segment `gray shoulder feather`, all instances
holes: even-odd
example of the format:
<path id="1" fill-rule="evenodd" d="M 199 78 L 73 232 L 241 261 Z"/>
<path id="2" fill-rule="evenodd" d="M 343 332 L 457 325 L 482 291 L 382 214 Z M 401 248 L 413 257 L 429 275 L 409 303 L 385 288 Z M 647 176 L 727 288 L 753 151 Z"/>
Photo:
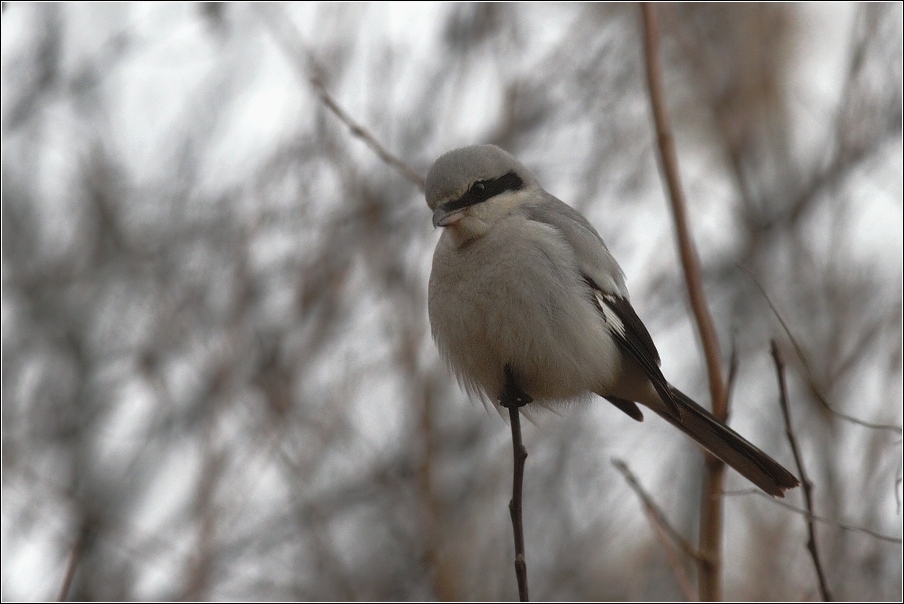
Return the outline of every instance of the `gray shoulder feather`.
<path id="1" fill-rule="evenodd" d="M 544 191 L 542 197 L 538 202 L 528 204 L 523 208 L 529 219 L 538 222 L 547 224 L 557 229 L 574 251 L 579 270 L 588 277 L 605 293 L 615 294 L 626 299 L 628 295 L 623 272 L 594 227 L 578 211 Z"/>

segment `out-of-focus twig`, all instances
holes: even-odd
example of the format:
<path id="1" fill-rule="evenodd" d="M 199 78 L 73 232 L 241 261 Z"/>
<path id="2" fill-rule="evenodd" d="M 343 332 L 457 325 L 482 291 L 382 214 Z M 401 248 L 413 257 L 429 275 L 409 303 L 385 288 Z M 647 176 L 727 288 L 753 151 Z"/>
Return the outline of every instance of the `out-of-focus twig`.
<path id="1" fill-rule="evenodd" d="M 209 599 L 212 576 L 214 571 L 217 521 L 217 510 L 214 500 L 223 469 L 222 455 L 215 449 L 212 432 L 213 419 L 209 417 L 204 439 L 204 467 L 198 486 L 195 510 L 199 524 L 196 554 L 191 562 L 184 599 L 188 601 L 197 601 Z"/>
<path id="2" fill-rule="evenodd" d="M 729 361 L 729 367 L 726 385 L 726 400 L 730 403 L 736 381 L 740 362 L 738 349 L 736 340 L 733 333 L 732 337 L 731 350 Z"/>
<path id="3" fill-rule="evenodd" d="M 883 541 L 898 544 L 904 543 L 902 539 L 884 534 L 877 531 L 850 523 L 836 520 L 813 514 L 804 509 L 798 507 L 786 502 L 775 498 L 757 489 L 742 489 L 744 490 L 723 491 L 722 495 L 726 497 L 753 495 L 761 496 L 766 500 L 774 504 L 779 505 L 803 516 L 808 519 L 844 530 L 852 532 L 861 533 Z"/>
<path id="4" fill-rule="evenodd" d="M 791 343 L 803 367 L 806 380 L 811 390 L 819 401 L 828 412 L 846 421 L 872 429 L 887 430 L 900 434 L 904 433 L 901 427 L 889 424 L 880 424 L 865 421 L 840 412 L 831 407 L 827 399 L 818 386 L 812 374 L 810 367 L 803 349 L 791 331 L 788 325 L 762 285 L 750 269 L 738 263 L 737 267 L 748 276 L 760 291 Z"/>
<path id="5" fill-rule="evenodd" d="M 656 7 L 650 3 L 642 3 L 646 68 L 659 151 L 660 163 L 667 185 L 675 224 L 679 250 L 691 305 L 704 348 L 708 372 L 713 416 L 724 422 L 727 417 L 727 393 L 723 378 L 718 340 L 714 323 L 708 309 L 703 291 L 700 263 L 691 235 L 680 178 L 676 151 L 666 106 L 659 55 L 659 34 Z M 708 453 L 706 457 L 707 480 L 701 504 L 700 551 L 705 555 L 698 560 L 700 596 L 703 601 L 720 600 L 720 556 L 722 513 L 720 495 L 724 478 L 724 463 Z"/>
<path id="6" fill-rule="evenodd" d="M 658 58 L 659 37 L 655 6 L 643 2 L 647 73 L 659 149 L 660 164 L 666 181 L 675 224 L 680 256 L 684 270 L 691 305 L 704 348 L 709 376 L 714 416 L 724 421 L 725 389 L 721 366 L 721 356 L 715 326 L 704 297 L 700 263 L 690 230 L 685 201 L 681 184 L 676 151 L 665 102 L 661 70 Z"/>
<path id="7" fill-rule="evenodd" d="M 894 484 L 894 489 L 895 493 L 897 514 L 900 515 L 902 506 L 900 487 L 904 482 L 904 478 L 900 477 L 896 477 Z"/>
<path id="8" fill-rule="evenodd" d="M 276 15 L 273 11 L 282 11 L 279 7 L 269 6 L 258 11 L 277 42 L 287 54 L 303 78 L 307 80 L 315 90 L 320 100 L 341 122 L 347 126 L 352 135 L 362 140 L 383 162 L 397 170 L 401 175 L 414 184 L 423 192 L 425 188 L 425 180 L 420 174 L 383 146 L 372 133 L 354 120 L 348 112 L 343 109 L 327 89 L 320 74 L 313 54 L 303 42 L 301 34 L 286 15 Z"/>
<path id="9" fill-rule="evenodd" d="M 64 575 L 58 595 L 57 601 L 62 602 L 67 601 L 76 569 L 77 569 L 83 548 L 84 537 L 81 533 L 71 548 Z"/>
<path id="10" fill-rule="evenodd" d="M 784 367 L 777 341 L 773 339 L 771 343 L 771 351 L 775 364 L 780 394 L 779 400 L 786 428 L 786 433 L 795 461 L 803 487 L 803 491 L 808 517 L 807 521 L 808 537 L 807 548 L 813 561 L 819 583 L 820 592 L 824 601 L 833 601 L 819 556 L 816 541 L 815 528 L 813 518 L 812 489 L 813 485 L 806 472 L 791 421 L 784 371 Z"/>
<path id="11" fill-rule="evenodd" d="M 693 559 L 698 559 L 703 556 L 670 524 L 662 511 L 642 487 L 636 477 L 631 471 L 623 460 L 617 458 L 612 460 L 612 464 L 625 478 L 628 484 L 641 500 L 652 523 L 662 529 L 677 546 L 681 549 L 684 554 Z"/>
<path id="12" fill-rule="evenodd" d="M 625 462 L 619 459 L 613 459 L 612 463 L 615 467 L 625 478 L 628 484 L 641 500 L 644 505 L 644 509 L 657 537 L 665 550 L 671 567 L 688 601 L 693 601 L 697 599 L 683 566 L 675 555 L 672 546 L 676 545 L 684 554 L 692 559 L 697 560 L 701 555 L 668 521 L 664 514 L 654 501 L 651 496 L 647 494 Z"/>

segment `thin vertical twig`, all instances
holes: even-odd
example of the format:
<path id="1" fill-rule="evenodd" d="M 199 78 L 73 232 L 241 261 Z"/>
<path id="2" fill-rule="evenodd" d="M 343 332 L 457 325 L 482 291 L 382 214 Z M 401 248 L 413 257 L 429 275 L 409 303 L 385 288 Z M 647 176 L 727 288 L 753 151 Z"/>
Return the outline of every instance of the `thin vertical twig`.
<path id="1" fill-rule="evenodd" d="M 82 531 L 71 548 L 63 578 L 57 598 L 57 602 L 62 602 L 67 601 L 75 573 L 78 566 L 83 548 L 84 538 Z"/>
<path id="2" fill-rule="evenodd" d="M 720 350 L 714 323 L 708 309 L 703 291 L 700 261 L 692 238 L 679 174 L 677 156 L 666 105 L 659 55 L 659 34 L 656 7 L 649 3 L 642 3 L 646 70 L 657 137 L 661 169 L 666 181 L 675 224 L 679 250 L 692 309 L 704 349 L 708 371 L 713 416 L 724 422 L 727 417 L 727 392 L 723 376 Z M 713 455 L 706 454 L 706 482 L 701 508 L 699 549 L 702 555 L 698 562 L 699 591 L 702 600 L 719 600 L 721 591 L 720 579 L 722 520 L 721 492 L 724 479 L 724 463 Z"/>
<path id="3" fill-rule="evenodd" d="M 96 511 L 83 510 L 83 517 L 79 526 L 78 533 L 72 546 L 57 599 L 59 601 L 68 601 L 72 595 L 73 588 L 79 569 L 86 557 L 90 557 L 90 553 L 95 544 L 98 535 L 102 529 L 102 523 L 101 518 Z M 84 581 L 82 581 L 82 587 L 76 586 L 76 599 L 82 599 L 78 596 L 84 591 Z"/>
<path id="4" fill-rule="evenodd" d="M 729 405 L 734 391 L 740 362 L 737 344 L 734 333 L 731 340 L 731 350 L 729 358 L 729 366 L 727 379 L 725 387 L 726 391 L 726 399 Z"/>
<path id="5" fill-rule="evenodd" d="M 759 290 L 790 341 L 802 366 L 804 375 L 815 397 L 828 412 L 841 419 L 867 428 L 892 431 L 898 434 L 904 434 L 904 430 L 899 426 L 888 424 L 882 424 L 870 422 L 845 414 L 834 409 L 829 403 L 827 398 L 822 392 L 816 381 L 802 346 L 792 332 L 789 326 L 763 286 L 751 270 L 741 264 L 737 264 L 738 268 L 747 275 Z"/>
<path id="6" fill-rule="evenodd" d="M 513 528 L 515 547 L 515 569 L 520 601 L 525 602 L 529 601 L 527 571 L 525 551 L 522 512 L 522 500 L 524 469 L 527 456 L 527 451 L 523 444 L 520 423 L 520 408 L 532 401 L 531 397 L 519 389 L 516 385 L 516 380 L 510 368 L 506 365 L 506 386 L 500 398 L 500 405 L 508 409 L 509 413 L 512 436 L 514 465 L 513 470 L 513 494 L 509 504 L 509 509 Z"/>
<path id="7" fill-rule="evenodd" d="M 666 180 L 677 234 L 680 258 L 684 269 L 691 306 L 703 344 L 708 370 L 714 415 L 722 421 L 726 415 L 722 363 L 716 329 L 703 292 L 702 273 L 698 254 L 694 244 L 687 215 L 686 203 L 681 184 L 675 145 L 665 101 L 661 67 L 658 60 L 659 46 L 658 20 L 656 16 L 656 7 L 648 3 L 643 3 L 647 75 L 660 155 L 660 164 Z"/>
<path id="8" fill-rule="evenodd" d="M 216 550 L 217 508 L 215 504 L 216 491 L 222 475 L 223 465 L 222 454 L 216 450 L 213 440 L 213 417 L 208 422 L 203 441 L 204 453 L 204 465 L 196 495 L 195 506 L 195 514 L 199 527 L 196 546 L 197 551 L 191 562 L 184 597 L 188 601 L 199 601 L 209 599 L 212 577 L 215 568 Z"/>
<path id="9" fill-rule="evenodd" d="M 803 491 L 807 513 L 807 523 L 808 537 L 807 548 L 813 561 L 818 579 L 820 592 L 824 601 L 833 601 L 819 556 L 816 541 L 814 516 L 812 500 L 812 484 L 805 470 L 802 457 L 791 422 L 784 371 L 784 366 L 777 342 L 774 338 L 771 342 L 771 350 L 775 364 L 780 393 L 779 400 L 786 428 L 786 433 L 803 487 Z"/>
<path id="10" fill-rule="evenodd" d="M 522 441 L 520 423 L 520 409 L 515 406 L 510 406 L 509 411 L 513 442 L 514 463 L 513 478 L 513 495 L 509 505 L 510 514 L 513 526 L 515 546 L 515 567 L 520 601 L 525 602 L 529 601 L 522 512 L 522 499 L 524 470 L 527 453 Z"/>

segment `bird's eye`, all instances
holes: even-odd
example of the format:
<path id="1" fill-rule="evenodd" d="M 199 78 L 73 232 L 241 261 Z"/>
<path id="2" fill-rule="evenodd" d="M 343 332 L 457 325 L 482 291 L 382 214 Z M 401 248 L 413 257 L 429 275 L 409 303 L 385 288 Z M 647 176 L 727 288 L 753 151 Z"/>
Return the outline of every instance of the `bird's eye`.
<path id="1" fill-rule="evenodd" d="M 486 191 L 486 185 L 482 182 L 478 182 L 474 184 L 473 184 L 471 188 L 471 191 L 478 194 L 483 193 Z"/>

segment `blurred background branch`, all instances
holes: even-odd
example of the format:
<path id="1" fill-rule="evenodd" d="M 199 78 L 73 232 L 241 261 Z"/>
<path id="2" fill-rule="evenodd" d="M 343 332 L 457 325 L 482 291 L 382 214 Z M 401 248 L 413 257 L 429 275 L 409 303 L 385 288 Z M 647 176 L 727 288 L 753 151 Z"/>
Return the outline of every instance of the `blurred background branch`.
<path id="1" fill-rule="evenodd" d="M 729 397 L 722 366 L 721 349 L 716 329 L 703 289 L 703 281 L 699 256 L 688 217 L 687 204 L 680 176 L 675 140 L 669 115 L 660 59 L 660 30 L 657 4 L 644 1 L 641 5 L 643 20 L 644 59 L 656 134 L 658 163 L 665 181 L 689 302 L 704 352 L 710 393 L 710 407 L 714 417 L 722 422 L 727 422 Z M 702 601 L 722 601 L 721 575 L 722 563 L 723 511 L 721 497 L 724 482 L 725 464 L 722 460 L 705 452 L 705 478 L 700 510 L 699 548 L 703 555 L 697 557 L 699 597 Z"/>
<path id="2" fill-rule="evenodd" d="M 300 38 L 300 34 L 280 6 L 268 5 L 258 11 L 277 40 L 284 48 L 290 60 L 295 61 L 303 78 L 307 79 L 315 89 L 322 103 L 346 125 L 352 135 L 364 141 L 378 157 L 424 191 L 424 178 L 385 148 L 374 136 L 371 132 L 356 122 L 339 104 L 329 92 L 320 73 L 324 69 L 318 66 L 310 50 L 308 50 Z"/>
<path id="3" fill-rule="evenodd" d="M 350 600 L 512 599 L 508 435 L 504 421 L 469 404 L 440 362 L 427 329 L 424 292 L 436 235 L 416 181 L 393 167 L 324 103 L 252 8 L 241 4 L 169 5 L 4 4 L 2 42 L 2 586 L 4 601 L 57 597 L 71 559 L 70 600 L 248 599 Z M 699 249 L 703 283 L 721 340 L 734 332 L 739 357 L 731 424 L 786 464 L 792 459 L 777 415 L 768 341 L 788 337 L 736 263 L 755 273 L 808 357 L 786 360 L 789 390 L 820 515 L 900 537 L 900 444 L 897 434 L 834 421 L 814 392 L 838 411 L 874 424 L 902 425 L 901 4 L 833 5 L 671 5 L 661 10 L 661 49 L 679 160 Z M 480 142 L 500 143 L 535 171 L 546 189 L 586 212 L 626 271 L 635 304 L 666 360 L 665 374 L 696 399 L 706 392 L 706 374 L 687 347 L 693 341 L 656 167 L 635 5 L 356 5 L 303 3 L 286 7 L 281 17 L 317 59 L 317 79 L 346 117 L 418 175 L 449 148 Z M 629 453 L 631 469 L 682 535 L 695 533 L 701 481 L 699 452 L 661 421 L 635 425 L 607 405 L 589 404 L 523 426 L 531 448 L 531 475 L 524 492 L 533 597 L 542 600 L 675 600 L 687 593 L 634 496 L 607 459 Z M 815 595 L 803 527 L 795 513 L 753 496 L 725 499 L 725 599 L 805 599 Z M 900 600 L 900 545 L 822 523 L 816 528 L 826 574 L 839 599 Z M 744 485 L 728 472 L 726 490 Z"/>
<path id="4" fill-rule="evenodd" d="M 629 485 L 638 496 L 643 504 L 647 517 L 666 553 L 671 567 L 687 601 L 698 601 L 697 593 L 692 586 L 684 564 L 675 548 L 692 560 L 697 560 L 701 555 L 677 530 L 673 528 L 662 511 L 644 490 L 636 478 L 625 463 L 619 459 L 612 459 L 613 466 L 622 474 Z"/>

